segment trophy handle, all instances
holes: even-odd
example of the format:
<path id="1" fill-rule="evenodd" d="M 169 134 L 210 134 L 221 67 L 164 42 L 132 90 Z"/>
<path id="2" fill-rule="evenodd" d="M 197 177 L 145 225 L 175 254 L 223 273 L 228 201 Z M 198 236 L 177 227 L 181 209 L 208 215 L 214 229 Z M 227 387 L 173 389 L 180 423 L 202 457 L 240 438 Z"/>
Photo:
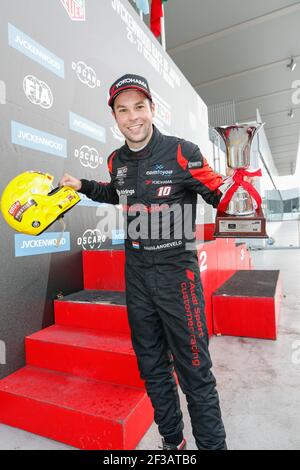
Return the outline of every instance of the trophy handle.
<path id="1" fill-rule="evenodd" d="M 263 123 L 259 123 L 257 128 L 255 132 L 255 134 L 258 134 L 263 127 L 264 127 L 266 123 L 265 122 Z"/>

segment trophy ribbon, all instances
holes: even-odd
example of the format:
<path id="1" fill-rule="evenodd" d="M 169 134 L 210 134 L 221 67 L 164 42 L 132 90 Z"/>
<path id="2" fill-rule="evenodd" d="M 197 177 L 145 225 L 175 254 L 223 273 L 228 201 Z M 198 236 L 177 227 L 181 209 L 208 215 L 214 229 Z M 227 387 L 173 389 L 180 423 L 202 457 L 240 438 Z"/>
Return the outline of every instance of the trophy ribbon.
<path id="1" fill-rule="evenodd" d="M 257 176 L 262 176 L 262 171 L 259 169 L 254 171 L 242 169 L 237 169 L 232 176 L 234 183 L 226 192 L 218 206 L 218 210 L 221 212 L 225 212 L 234 194 L 241 185 L 252 197 L 253 197 L 257 204 L 257 210 L 261 207 L 262 202 L 262 198 L 258 192 L 251 183 L 244 181 L 244 176 L 254 177 Z"/>

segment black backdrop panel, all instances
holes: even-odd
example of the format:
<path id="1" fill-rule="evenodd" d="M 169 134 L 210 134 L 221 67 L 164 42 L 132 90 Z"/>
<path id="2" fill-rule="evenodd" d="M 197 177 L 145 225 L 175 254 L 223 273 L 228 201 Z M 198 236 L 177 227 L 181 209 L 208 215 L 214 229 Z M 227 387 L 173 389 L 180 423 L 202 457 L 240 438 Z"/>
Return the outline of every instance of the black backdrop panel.
<path id="1" fill-rule="evenodd" d="M 207 111 L 205 105 L 126 0 L 3 0 L 1 4 L 0 27 L 0 152 L 1 164 L 0 193 L 14 176 L 28 169 L 44 171 L 55 176 L 55 186 L 65 171 L 77 177 L 107 181 L 109 177 L 106 163 L 108 155 L 124 142 L 107 105 L 109 85 L 117 78 L 127 72 L 143 75 L 148 78 L 157 108 L 155 123 L 163 133 L 179 135 L 202 145 L 207 141 Z M 24 337 L 53 323 L 53 301 L 59 292 L 66 294 L 82 289 L 81 251 L 87 249 L 123 249 L 122 236 L 122 219 L 119 208 L 94 203 L 83 197 L 81 203 L 65 216 L 67 226 L 60 248 L 54 246 L 62 228 L 58 222 L 38 238 L 13 232 L 0 218 L 1 241 L 0 340 L 0 377 L 4 377 L 24 364 Z M 107 219 L 110 227 L 106 231 Z"/>

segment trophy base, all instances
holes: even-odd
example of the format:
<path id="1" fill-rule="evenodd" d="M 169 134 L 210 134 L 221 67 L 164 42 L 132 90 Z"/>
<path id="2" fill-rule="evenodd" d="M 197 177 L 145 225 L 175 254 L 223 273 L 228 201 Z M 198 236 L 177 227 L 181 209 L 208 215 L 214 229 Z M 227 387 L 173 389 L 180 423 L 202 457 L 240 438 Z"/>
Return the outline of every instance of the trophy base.
<path id="1" fill-rule="evenodd" d="M 269 238 L 266 232 L 266 220 L 262 211 L 262 209 L 258 209 L 252 216 L 234 216 L 223 213 L 218 211 L 216 219 L 216 223 L 214 237 L 219 238 L 260 238 L 265 239 Z"/>

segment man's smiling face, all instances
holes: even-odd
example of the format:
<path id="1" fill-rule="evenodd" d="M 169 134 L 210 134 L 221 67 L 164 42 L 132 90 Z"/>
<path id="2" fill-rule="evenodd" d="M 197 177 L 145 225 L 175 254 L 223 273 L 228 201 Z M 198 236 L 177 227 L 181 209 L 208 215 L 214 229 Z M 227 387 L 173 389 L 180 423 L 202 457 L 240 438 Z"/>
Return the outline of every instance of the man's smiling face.
<path id="1" fill-rule="evenodd" d="M 113 114 L 120 130 L 124 136 L 129 147 L 134 148 L 139 148 L 145 146 L 150 141 L 153 131 L 154 104 L 141 92 L 136 90 L 125 90 L 115 98 Z"/>

